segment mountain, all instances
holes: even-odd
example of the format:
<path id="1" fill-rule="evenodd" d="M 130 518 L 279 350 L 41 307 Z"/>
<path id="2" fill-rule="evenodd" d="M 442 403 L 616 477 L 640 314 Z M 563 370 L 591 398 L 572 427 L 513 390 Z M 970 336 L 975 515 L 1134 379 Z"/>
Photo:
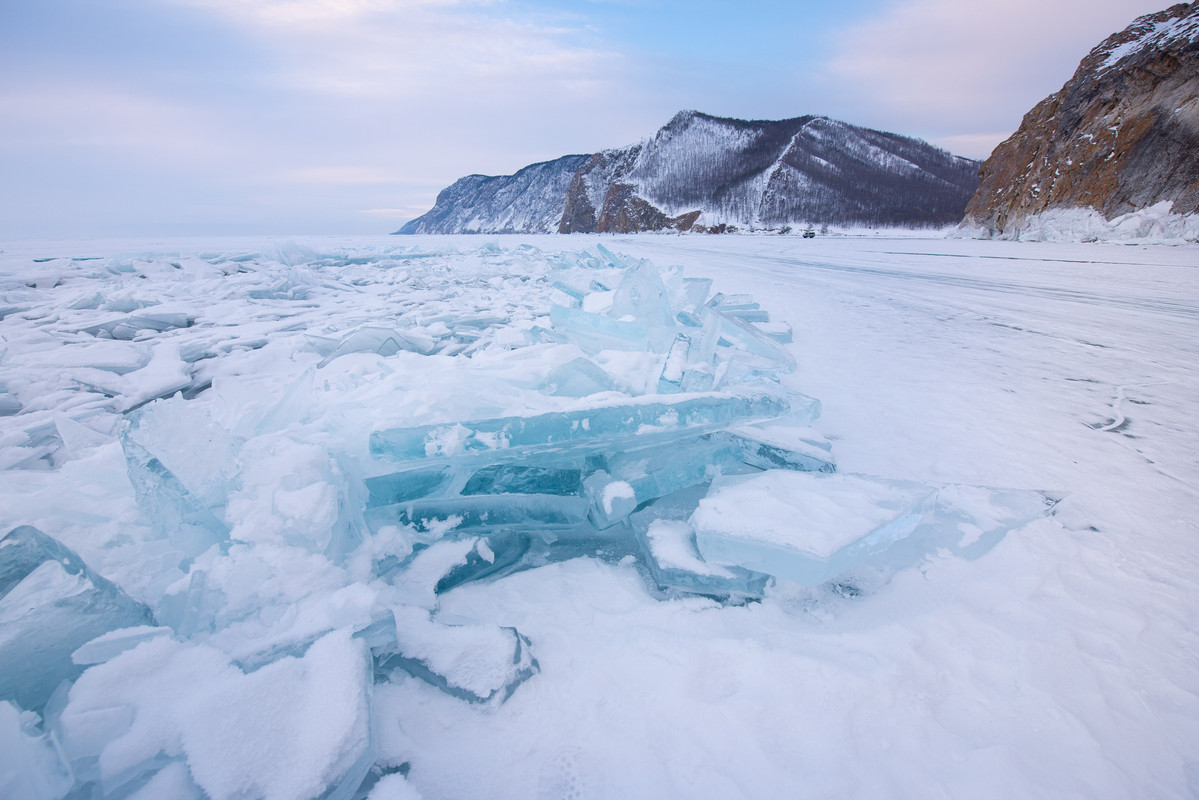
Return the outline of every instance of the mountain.
<path id="1" fill-rule="evenodd" d="M 576 172 L 588 159 L 589 155 L 568 155 L 555 160 L 530 165 L 509 176 L 470 175 L 460 179 L 439 193 L 433 209 L 424 215 L 405 224 L 397 233 L 404 234 L 433 233 L 552 233 L 558 230 L 565 196 Z"/>
<path id="2" fill-rule="evenodd" d="M 977 162 L 947 153 L 917 139 L 866 129 L 824 117 L 808 116 L 778 121 L 746 121 L 684 111 L 643 142 L 586 156 L 573 156 L 528 167 L 512 176 L 462 178 L 440 194 L 432 211 L 404 226 L 398 233 L 535 232 L 631 232 L 670 229 L 699 232 L 738 229 L 776 229 L 797 225 L 934 226 L 957 222 L 977 184 Z M 521 211 L 513 215 L 500 196 L 519 198 Z M 571 163 L 576 167 L 562 180 Z"/>
<path id="3" fill-rule="evenodd" d="M 980 228 L 991 235 L 1017 235 L 1046 211 L 1071 208 L 1093 209 L 1108 220 L 1168 201 L 1175 215 L 1192 215 L 1199 206 L 1199 5 L 1197 1 L 1138 18 L 1126 29 L 1107 38 L 1083 59 L 1073 77 L 1059 90 L 1029 111 L 1016 133 L 998 146 L 981 167 L 979 188 L 967 208 L 963 227 Z"/>

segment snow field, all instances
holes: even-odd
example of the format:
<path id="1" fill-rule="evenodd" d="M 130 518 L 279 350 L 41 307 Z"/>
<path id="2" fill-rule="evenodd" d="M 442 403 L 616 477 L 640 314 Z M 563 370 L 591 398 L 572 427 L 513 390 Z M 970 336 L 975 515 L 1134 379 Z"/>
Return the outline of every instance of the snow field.
<path id="1" fill-rule="evenodd" d="M 141 719 L 119 737 L 96 740 L 100 769 L 134 768 L 143 755 L 163 759 L 136 791 L 160 796 L 314 796 L 368 749 L 385 774 L 368 790 L 376 797 L 1185 797 L 1199 787 L 1199 682 L 1195 678 L 1195 596 L 1199 562 L 1192 511 L 1196 506 L 1196 324 L 1199 323 L 1195 249 L 929 240 L 665 237 L 171 243 L 179 254 L 117 257 L 101 243 L 35 243 L 1 252 L 0 388 L 20 410 L 1 418 L 0 529 L 32 524 L 78 552 L 89 567 L 156 611 L 171 629 L 93 663 L 77 681 L 54 730 L 79 731 L 77 721 L 104 709 L 117 686 Z M 561 259 L 599 242 L 620 256 L 713 279 L 713 291 L 749 294 L 794 328 L 795 371 L 781 377 L 784 389 L 821 398 L 824 415 L 812 425 L 831 442 L 839 471 L 944 487 L 947 484 L 1049 490 L 1063 498 L 1052 517 L 1036 519 L 967 558 L 936 549 L 909 567 L 863 571 L 854 580 L 807 588 L 785 581 L 770 584 L 761 603 L 726 604 L 652 593 L 634 558 L 576 558 L 436 592 L 441 579 L 460 566 L 501 560 L 484 538 L 444 539 L 409 562 L 402 581 L 387 583 L 383 565 L 411 557 L 414 542 L 400 526 L 367 531 L 353 524 L 378 461 L 367 451 L 370 432 L 480 418 L 526 417 L 587 407 L 571 395 L 545 395 L 544 376 L 584 355 L 572 344 L 528 343 L 527 333 L 547 325 L 549 304 L 562 299 L 542 277 Z M 480 695 L 505 684 L 504 667 L 477 656 L 501 652 L 519 630 L 540 669 L 502 702 L 471 702 L 400 669 L 370 691 L 369 715 L 359 703 L 372 624 L 379 605 L 400 608 L 398 634 L 451 655 L 429 627 L 431 618 L 465 642 L 459 676 Z M 182 388 L 183 396 L 144 404 L 133 437 L 155 447 L 164 465 L 199 499 L 178 512 L 194 538 L 161 537 L 127 476 L 120 419 L 143 402 Z M 617 391 L 630 396 L 656 392 L 666 354 L 598 349 L 588 354 Z M 679 520 L 664 520 L 652 540 L 685 566 L 695 556 Z M 153 690 L 139 677 L 153 659 L 176 665 L 156 678 L 196 691 Z M 165 305 L 186 327 L 150 325 L 135 315 Z M 978 535 L 987 527 L 980 497 L 958 497 Z M 218 526 L 233 543 L 192 553 Z M 211 661 L 198 678 L 178 674 Z"/>

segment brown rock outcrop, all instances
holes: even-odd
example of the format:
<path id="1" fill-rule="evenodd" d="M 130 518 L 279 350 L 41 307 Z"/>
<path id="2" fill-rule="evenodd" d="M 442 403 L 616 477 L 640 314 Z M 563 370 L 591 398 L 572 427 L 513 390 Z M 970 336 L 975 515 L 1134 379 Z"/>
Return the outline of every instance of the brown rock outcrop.
<path id="1" fill-rule="evenodd" d="M 1023 219 L 1054 208 L 1092 208 L 1109 219 L 1165 201 L 1172 201 L 1175 214 L 1193 214 L 1199 207 L 1199 2 L 1178 4 L 1162 12 L 1141 17 L 1123 31 L 1108 38 L 1085 57 L 1069 82 L 1026 114 L 1018 132 L 1000 144 L 980 168 L 980 186 L 967 207 L 964 226 L 983 227 L 995 235 L 1018 229 Z"/>

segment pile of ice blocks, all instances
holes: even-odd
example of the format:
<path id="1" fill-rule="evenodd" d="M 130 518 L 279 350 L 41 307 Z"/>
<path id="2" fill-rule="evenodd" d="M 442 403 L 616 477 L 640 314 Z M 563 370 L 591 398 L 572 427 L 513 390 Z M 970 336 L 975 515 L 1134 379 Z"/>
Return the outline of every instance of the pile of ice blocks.
<path id="1" fill-rule="evenodd" d="M 488 247 L 447 261 L 413 251 L 332 255 L 293 250 L 266 256 L 135 257 L 58 265 L 54 275 L 7 286 L 0 332 L 17 347 L 0 390 L 0 456 L 14 476 L 55 470 L 83 477 L 92 495 L 54 497 L 55 511 L 32 503 L 26 522 L 45 520 L 96 560 L 25 524 L 0 538 L 0 795 L 7 797 L 194 797 L 363 798 L 386 779 L 394 786 L 406 764 L 378 754 L 370 723 L 371 695 L 380 684 L 415 681 L 467 703 L 498 706 L 540 671 L 535 642 L 515 627 L 441 614 L 441 597 L 457 588 L 583 556 L 637 570 L 655 597 L 702 596 L 724 604 L 760 600 L 776 578 L 812 586 L 851 579 L 857 569 L 902 569 L 938 551 L 973 558 L 1053 503 L 1041 493 L 930 486 L 836 473 L 829 443 L 811 428 L 821 404 L 789 387 L 791 332 L 746 295 L 711 293 L 711 282 L 597 248 L 568 256 Z M 44 292 L 59 293 L 55 315 L 35 311 Z"/>

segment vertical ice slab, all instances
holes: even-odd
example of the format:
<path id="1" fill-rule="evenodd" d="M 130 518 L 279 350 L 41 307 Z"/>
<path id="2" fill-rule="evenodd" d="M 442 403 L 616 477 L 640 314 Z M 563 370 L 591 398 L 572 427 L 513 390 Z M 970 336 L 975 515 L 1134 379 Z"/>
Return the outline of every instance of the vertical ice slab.
<path id="1" fill-rule="evenodd" d="M 23 709 L 40 712 L 59 684 L 77 677 L 84 669 L 72 661 L 71 653 L 89 641 L 114 629 L 156 624 L 150 609 L 128 597 L 119 587 L 90 570 L 79 556 L 56 540 L 31 527 L 21 525 L 0 538 L 0 700 L 13 700 Z"/>
<path id="2" fill-rule="evenodd" d="M 707 562 L 738 565 L 811 586 L 819 585 L 850 570 L 909 536 L 933 511 L 937 489 L 922 484 L 861 476 L 770 470 L 758 474 L 718 478 L 691 517 L 699 551 Z"/>
<path id="3" fill-rule="evenodd" d="M 170 540 L 173 545 L 187 556 L 195 557 L 213 545 L 229 540 L 229 528 L 207 507 L 155 456 L 127 435 L 122 435 L 121 440 L 126 459 L 128 473 L 140 508 L 156 531 Z"/>
<path id="4" fill-rule="evenodd" d="M 643 324 L 633 321 L 625 321 L 601 314 L 560 306 L 552 306 L 549 314 L 555 332 L 566 336 L 568 340 L 576 344 L 585 352 L 593 355 L 603 350 L 650 351 L 650 329 Z"/>

